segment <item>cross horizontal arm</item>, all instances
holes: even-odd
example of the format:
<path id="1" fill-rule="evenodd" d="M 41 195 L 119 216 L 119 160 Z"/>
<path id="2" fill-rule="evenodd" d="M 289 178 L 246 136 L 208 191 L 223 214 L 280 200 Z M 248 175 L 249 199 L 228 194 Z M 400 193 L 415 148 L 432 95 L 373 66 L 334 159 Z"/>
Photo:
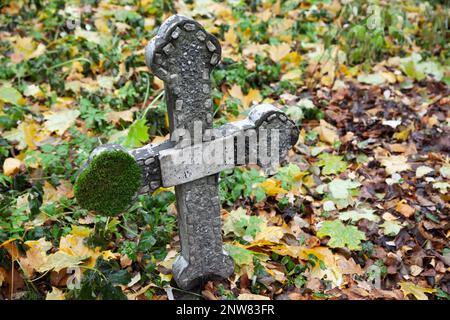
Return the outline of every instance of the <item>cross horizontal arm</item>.
<path id="1" fill-rule="evenodd" d="M 263 167 L 275 165 L 286 156 L 287 151 L 296 143 L 298 136 L 298 130 L 292 122 L 277 108 L 271 105 L 266 104 L 256 106 L 251 110 L 247 119 L 226 125 L 214 130 L 210 141 L 199 143 L 182 148 L 169 148 L 159 152 L 159 159 L 161 174 L 162 186 L 169 187 L 185 183 L 242 165 L 257 164 Z M 278 133 L 277 145 L 261 145 L 263 136 L 260 134 L 262 130 L 266 130 L 268 135 Z M 262 147 L 275 150 L 275 154 L 270 154 Z M 262 160 L 265 155 L 271 158 L 265 164 Z M 271 143 L 275 143 L 273 138 Z"/>
<path id="2" fill-rule="evenodd" d="M 157 145 L 151 144 L 128 151 L 119 145 L 115 144 L 108 144 L 102 145 L 93 150 L 88 161 L 81 169 L 79 175 L 82 179 L 77 179 L 76 191 L 80 204 L 88 209 L 111 215 L 116 214 L 127 209 L 135 200 L 139 194 L 151 193 L 160 187 L 169 187 L 185 183 L 242 165 L 256 163 L 264 167 L 260 160 L 260 142 L 256 138 L 257 146 L 251 143 L 252 135 L 259 134 L 258 129 L 277 129 L 279 133 L 277 150 L 279 159 L 283 161 L 289 149 L 296 143 L 298 136 L 298 130 L 294 123 L 288 119 L 282 111 L 271 105 L 264 104 L 253 107 L 246 119 L 236 122 L 227 124 L 213 131 L 211 141 L 199 143 L 182 148 L 174 147 L 175 143 L 169 140 Z M 125 176 L 123 170 L 118 163 L 119 159 L 115 160 L 111 156 L 120 152 L 130 154 L 142 174 L 135 188 L 127 198 L 123 190 L 116 187 L 118 182 L 122 185 L 132 186 L 129 175 Z M 122 199 L 127 203 L 122 206 L 118 206 L 113 209 L 106 211 L 107 205 L 114 200 Z M 110 154 L 109 161 L 102 160 L 96 163 L 95 159 L 104 153 Z M 95 165 L 95 170 L 90 170 L 93 165 Z M 110 164 L 111 160 L 114 166 Z"/>

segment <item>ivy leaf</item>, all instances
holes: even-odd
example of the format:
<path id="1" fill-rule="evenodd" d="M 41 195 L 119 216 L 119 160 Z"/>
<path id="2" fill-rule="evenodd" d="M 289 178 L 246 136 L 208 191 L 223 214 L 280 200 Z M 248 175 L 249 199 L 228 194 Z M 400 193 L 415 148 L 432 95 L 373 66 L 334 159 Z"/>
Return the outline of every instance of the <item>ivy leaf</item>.
<path id="1" fill-rule="evenodd" d="M 436 292 L 436 290 L 431 288 L 425 288 L 418 286 L 411 282 L 401 282 L 399 284 L 400 286 L 400 290 L 404 293 L 405 297 L 409 295 L 413 295 L 417 300 L 428 300 L 428 297 L 424 294 L 427 293 L 432 293 Z"/>
<path id="2" fill-rule="evenodd" d="M 343 156 L 331 155 L 327 153 L 324 153 L 319 155 L 319 160 L 316 164 L 320 167 L 324 167 L 322 169 L 322 174 L 328 175 L 333 174 L 337 174 L 342 172 L 347 168 L 347 164 L 344 160 L 343 162 Z"/>
<path id="3" fill-rule="evenodd" d="M 147 231 L 147 232 L 142 233 L 140 238 L 138 246 L 138 250 L 143 252 L 146 251 L 150 250 L 156 243 L 157 241 L 154 237 L 152 232 L 151 231 Z"/>
<path id="4" fill-rule="evenodd" d="M 354 226 L 346 226 L 339 220 L 335 220 L 331 221 L 327 221 L 323 222 L 322 226 L 318 232 L 317 231 L 317 236 L 322 238 L 329 235 L 330 239 L 327 246 L 334 248 L 341 248 L 346 247 L 351 250 L 360 250 L 361 248 L 360 244 L 361 240 L 365 240 L 366 238 L 364 233 L 360 231 Z"/>
<path id="5" fill-rule="evenodd" d="M 148 129 L 146 125 L 146 120 L 145 118 L 141 118 L 136 121 L 130 126 L 128 134 L 126 139 L 124 143 L 125 146 L 133 148 L 139 147 L 149 140 Z"/>

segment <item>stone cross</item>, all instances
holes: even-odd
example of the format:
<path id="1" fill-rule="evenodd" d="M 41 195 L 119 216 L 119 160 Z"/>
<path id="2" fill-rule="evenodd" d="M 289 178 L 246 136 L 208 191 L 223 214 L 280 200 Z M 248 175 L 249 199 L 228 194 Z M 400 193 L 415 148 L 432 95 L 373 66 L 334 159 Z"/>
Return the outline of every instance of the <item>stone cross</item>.
<path id="1" fill-rule="evenodd" d="M 271 105 L 257 105 L 250 110 L 247 119 L 228 124 L 213 130 L 213 115 L 210 72 L 220 62 L 221 48 L 217 39 L 206 31 L 198 22 L 183 16 L 175 15 L 164 22 L 146 49 L 146 64 L 157 77 L 164 81 L 166 102 L 168 110 L 171 139 L 158 145 L 149 144 L 143 147 L 129 151 L 118 145 L 112 144 L 101 145 L 94 150 L 79 176 L 75 190 L 78 201 L 87 208 L 101 211 L 101 207 L 89 206 L 90 197 L 106 201 L 120 196 L 115 182 L 111 182 L 113 176 L 117 178 L 120 173 L 113 170 L 105 159 L 100 163 L 94 163 L 97 156 L 111 152 L 122 152 L 130 156 L 140 169 L 139 187 L 130 194 L 122 209 L 126 210 L 138 195 L 151 193 L 160 187 L 175 187 L 181 253 L 173 264 L 173 275 L 178 287 L 185 289 L 191 289 L 206 279 L 218 277 L 226 278 L 233 273 L 234 265 L 232 259 L 223 249 L 218 182 L 220 171 L 253 162 L 268 168 L 267 159 L 283 159 L 298 137 L 298 130 L 282 111 Z M 104 174 L 97 175 L 86 168 L 93 167 L 97 170 L 104 170 Z M 128 184 L 126 176 L 119 183 Z M 194 140 L 186 138 L 194 136 Z"/>

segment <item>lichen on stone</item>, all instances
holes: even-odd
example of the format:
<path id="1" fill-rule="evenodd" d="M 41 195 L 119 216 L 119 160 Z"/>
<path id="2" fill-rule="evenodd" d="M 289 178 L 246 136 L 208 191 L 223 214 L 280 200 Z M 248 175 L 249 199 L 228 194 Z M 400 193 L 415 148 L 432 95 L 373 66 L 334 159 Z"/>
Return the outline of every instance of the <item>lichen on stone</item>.
<path id="1" fill-rule="evenodd" d="M 91 210 L 103 215 L 112 216 L 116 215 L 124 211 L 130 204 L 141 183 L 141 171 L 139 166 L 133 157 L 124 151 L 118 150 L 109 150 L 100 153 L 92 159 L 87 168 L 80 173 L 75 184 L 74 189 L 75 195 L 79 204 L 84 208 Z"/>

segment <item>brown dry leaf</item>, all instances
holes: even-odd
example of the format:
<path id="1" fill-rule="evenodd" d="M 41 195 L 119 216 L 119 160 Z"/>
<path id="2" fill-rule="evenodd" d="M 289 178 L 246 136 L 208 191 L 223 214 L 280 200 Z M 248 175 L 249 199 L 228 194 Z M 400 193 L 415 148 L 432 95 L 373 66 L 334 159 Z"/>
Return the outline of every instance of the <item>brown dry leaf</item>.
<path id="1" fill-rule="evenodd" d="M 336 127 L 333 126 L 324 120 L 322 118 L 320 121 L 320 125 L 317 127 L 313 129 L 315 131 L 319 133 L 319 137 L 321 141 L 331 144 L 332 144 L 337 141 L 339 141 L 339 135 L 338 135 Z"/>
<path id="2" fill-rule="evenodd" d="M 69 199 L 73 198 L 74 197 L 74 193 L 73 186 L 70 181 L 66 180 L 60 180 L 60 185 L 55 189 L 57 189 L 57 193 L 60 197 L 65 196 Z"/>
<path id="3" fill-rule="evenodd" d="M 5 282 L 7 277 L 7 273 L 5 269 L 1 267 L 0 268 L 0 288 L 3 284 L 3 282 Z"/>
<path id="4" fill-rule="evenodd" d="M 12 158 L 6 158 L 3 164 L 3 171 L 6 176 L 12 176 L 18 173 L 19 172 L 23 162 L 18 159 Z"/>
<path id="5" fill-rule="evenodd" d="M 121 255 L 120 260 L 120 264 L 122 268 L 125 268 L 131 265 L 132 264 L 132 260 L 128 257 L 128 255 L 124 254 L 126 255 Z"/>
<path id="6" fill-rule="evenodd" d="M 362 275 L 365 274 L 360 265 L 355 262 L 353 258 L 351 258 L 347 260 L 344 256 L 338 255 L 335 256 L 336 263 L 338 267 L 342 274 L 353 275 L 351 274 Z"/>
<path id="7" fill-rule="evenodd" d="M 61 180 L 60 185 L 56 188 L 47 181 L 44 182 L 43 191 L 44 189 L 44 203 L 49 202 L 56 202 L 58 201 L 64 196 L 70 199 L 74 197 L 74 193 L 72 184 L 69 181 L 65 180 Z"/>
<path id="8" fill-rule="evenodd" d="M 119 123 L 120 119 L 122 119 L 127 122 L 133 122 L 133 117 L 134 113 L 130 108 L 129 110 L 119 111 L 114 111 L 107 113 L 106 117 L 108 121 L 114 124 L 115 124 Z"/>
<path id="9" fill-rule="evenodd" d="M 9 254 L 12 260 L 15 261 L 19 259 L 20 255 L 18 250 L 14 243 L 17 239 L 11 239 L 7 240 L 1 244 L 0 243 L 0 248 L 4 248 Z"/>
<path id="10" fill-rule="evenodd" d="M 397 203 L 395 210 L 400 213 L 407 218 L 411 217 L 415 213 L 415 209 L 407 204 L 405 200 L 401 200 L 401 201 Z"/>

